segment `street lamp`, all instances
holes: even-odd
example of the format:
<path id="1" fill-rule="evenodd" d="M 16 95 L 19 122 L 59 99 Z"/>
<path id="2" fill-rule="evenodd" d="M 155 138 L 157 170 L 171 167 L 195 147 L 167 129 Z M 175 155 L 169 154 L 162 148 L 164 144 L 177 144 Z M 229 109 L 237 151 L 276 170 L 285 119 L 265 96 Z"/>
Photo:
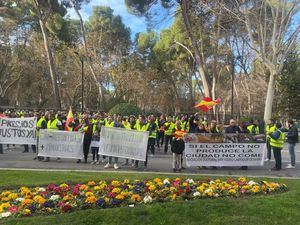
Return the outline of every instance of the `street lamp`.
<path id="1" fill-rule="evenodd" d="M 84 55 L 79 54 L 78 52 L 74 52 L 77 56 L 78 54 L 81 64 L 81 112 L 83 115 L 84 109 Z"/>

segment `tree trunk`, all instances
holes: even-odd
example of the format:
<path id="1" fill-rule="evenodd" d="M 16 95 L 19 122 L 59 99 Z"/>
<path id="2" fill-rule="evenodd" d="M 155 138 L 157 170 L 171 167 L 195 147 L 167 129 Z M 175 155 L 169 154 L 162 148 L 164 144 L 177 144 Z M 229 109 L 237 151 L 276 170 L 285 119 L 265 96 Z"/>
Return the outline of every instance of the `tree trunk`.
<path id="1" fill-rule="evenodd" d="M 190 20 L 188 14 L 187 4 L 187 0 L 181 0 L 180 4 L 183 17 L 185 26 L 186 26 L 187 31 L 192 44 L 195 57 L 195 61 L 197 65 L 199 73 L 200 74 L 204 90 L 205 97 L 210 97 L 211 95 L 209 90 L 209 86 L 208 81 L 203 65 L 203 60 L 200 54 L 199 50 L 198 45 L 193 35 L 192 26 L 191 28 Z"/>
<path id="2" fill-rule="evenodd" d="M 87 62 L 91 72 L 94 80 L 96 83 L 98 87 L 99 101 L 99 105 L 100 109 L 104 107 L 103 106 L 102 102 L 104 102 L 104 98 L 103 89 L 101 82 L 98 80 L 96 75 L 95 70 L 90 59 L 88 50 L 86 42 L 86 36 L 83 21 L 82 17 L 78 9 L 75 5 L 74 0 L 71 0 L 72 5 L 75 11 L 79 18 L 80 22 L 80 27 L 82 35 L 84 50 Z"/>
<path id="3" fill-rule="evenodd" d="M 39 23 L 41 28 L 42 33 L 44 42 L 44 46 L 47 57 L 47 61 L 48 61 L 50 75 L 51 77 L 53 92 L 55 99 L 55 105 L 57 109 L 61 109 L 61 103 L 59 91 L 57 83 L 57 74 L 56 74 L 54 62 L 52 54 L 50 47 L 49 41 L 48 34 L 46 27 L 41 14 L 40 9 L 39 1 L 37 0 L 33 0 L 33 3 L 37 13 L 39 19 Z"/>
<path id="4" fill-rule="evenodd" d="M 271 71 L 270 72 L 270 76 L 268 86 L 266 99 L 265 103 L 264 118 L 265 122 L 272 118 L 272 108 L 274 96 L 275 82 L 275 76 L 276 76 L 275 72 Z"/>

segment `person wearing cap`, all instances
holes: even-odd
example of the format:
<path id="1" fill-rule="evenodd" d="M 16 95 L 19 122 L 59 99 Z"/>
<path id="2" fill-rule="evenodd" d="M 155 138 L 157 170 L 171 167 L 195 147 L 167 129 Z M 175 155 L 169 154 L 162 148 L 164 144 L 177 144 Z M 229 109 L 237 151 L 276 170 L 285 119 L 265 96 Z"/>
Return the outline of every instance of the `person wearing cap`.
<path id="1" fill-rule="evenodd" d="M 270 134 L 270 144 L 273 150 L 273 152 L 275 160 L 275 167 L 274 167 L 270 170 L 281 170 L 282 166 L 281 151 L 283 147 L 285 138 L 285 134 L 282 129 L 282 125 L 281 123 L 277 123 L 276 126 L 276 130 Z"/>

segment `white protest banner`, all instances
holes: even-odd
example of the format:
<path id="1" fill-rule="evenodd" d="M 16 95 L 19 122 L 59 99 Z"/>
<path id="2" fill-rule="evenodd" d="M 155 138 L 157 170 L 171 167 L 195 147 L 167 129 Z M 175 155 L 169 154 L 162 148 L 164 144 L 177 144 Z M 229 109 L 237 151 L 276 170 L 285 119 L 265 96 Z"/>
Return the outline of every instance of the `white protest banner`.
<path id="1" fill-rule="evenodd" d="M 5 144 L 27 144 L 36 145 L 36 118 L 34 117 L 30 117 L 26 118 L 0 118 L 0 143 Z"/>
<path id="2" fill-rule="evenodd" d="M 100 135 L 100 140 L 99 155 L 113 156 L 116 157 L 132 159 L 142 161 L 146 161 L 146 154 L 148 141 L 149 133 L 148 131 L 141 131 L 129 130 L 120 128 L 102 127 Z"/>
<path id="3" fill-rule="evenodd" d="M 185 153 L 186 163 L 188 167 L 195 166 L 262 166 L 264 161 L 264 155 L 265 143 L 185 143 Z"/>
<path id="4" fill-rule="evenodd" d="M 62 131 L 42 129 L 40 130 L 39 139 L 38 152 L 38 156 L 51 157 L 69 158 L 74 159 L 83 159 L 83 142 L 84 134 L 80 132 L 76 132 Z"/>

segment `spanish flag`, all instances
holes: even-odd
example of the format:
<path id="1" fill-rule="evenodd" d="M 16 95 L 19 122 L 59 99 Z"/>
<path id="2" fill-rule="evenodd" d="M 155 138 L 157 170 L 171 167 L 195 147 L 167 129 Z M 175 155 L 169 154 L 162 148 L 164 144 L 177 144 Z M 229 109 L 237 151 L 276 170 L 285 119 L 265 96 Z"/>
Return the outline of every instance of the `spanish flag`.
<path id="1" fill-rule="evenodd" d="M 199 103 L 193 107 L 195 108 L 199 108 L 202 112 L 206 112 L 211 109 L 216 105 L 220 103 L 221 101 L 221 99 L 219 98 L 215 100 L 210 99 L 212 98 L 205 97 L 204 99 L 199 102 L 201 103 Z"/>
<path id="2" fill-rule="evenodd" d="M 71 107 L 70 107 L 67 117 L 65 126 L 65 130 L 68 131 L 72 131 L 72 130 L 69 126 L 70 123 L 74 121 L 73 113 Z"/>
<path id="3" fill-rule="evenodd" d="M 186 134 L 187 134 L 187 132 L 183 130 L 177 130 L 174 132 L 174 136 L 176 139 L 181 138 Z"/>

